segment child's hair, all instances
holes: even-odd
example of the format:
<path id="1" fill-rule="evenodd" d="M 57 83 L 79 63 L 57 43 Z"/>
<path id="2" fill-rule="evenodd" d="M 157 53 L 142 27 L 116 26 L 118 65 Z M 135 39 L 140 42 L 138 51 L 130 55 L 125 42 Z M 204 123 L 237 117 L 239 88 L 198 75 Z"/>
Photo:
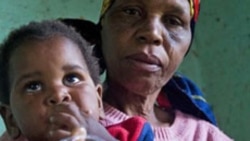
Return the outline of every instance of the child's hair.
<path id="1" fill-rule="evenodd" d="M 89 71 L 90 75 L 94 82 L 96 84 L 100 83 L 99 70 L 98 62 L 94 56 L 92 56 L 92 49 L 86 41 L 84 38 L 71 27 L 68 26 L 64 24 L 59 21 L 53 20 L 49 20 L 51 21 L 33 22 L 32 22 L 27 25 L 22 26 L 19 28 L 11 32 L 8 37 L 5 40 L 0 46 L 0 101 L 6 104 L 9 104 L 10 90 L 10 84 L 9 79 L 10 75 L 9 73 L 10 59 L 13 52 L 25 42 L 33 40 L 42 41 L 50 38 L 56 36 L 60 36 L 65 37 L 69 39 L 76 44 L 77 44 L 84 58 Z"/>
<path id="2" fill-rule="evenodd" d="M 95 55 L 98 59 L 99 63 L 98 63 L 100 67 L 100 74 L 102 74 L 105 72 L 106 68 L 105 60 L 104 60 L 102 51 L 101 42 L 102 44 L 101 34 L 100 32 L 102 28 L 100 24 L 101 23 L 97 24 L 97 25 L 90 21 L 85 20 L 81 19 L 69 18 L 61 18 L 63 19 L 58 19 L 62 22 L 67 25 L 73 26 L 86 40 L 90 42 L 90 44 L 94 44 L 95 45 L 93 49 L 94 56 Z"/>

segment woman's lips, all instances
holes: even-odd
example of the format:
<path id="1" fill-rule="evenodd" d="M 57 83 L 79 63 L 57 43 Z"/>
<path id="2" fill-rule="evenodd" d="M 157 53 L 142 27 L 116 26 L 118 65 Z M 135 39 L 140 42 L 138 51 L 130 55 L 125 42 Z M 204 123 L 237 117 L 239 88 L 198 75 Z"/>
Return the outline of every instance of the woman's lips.
<path id="1" fill-rule="evenodd" d="M 153 72 L 159 71 L 161 68 L 161 63 L 159 59 L 155 55 L 151 55 L 143 53 L 139 53 L 135 54 L 128 56 L 128 58 L 135 69 L 142 71 Z"/>

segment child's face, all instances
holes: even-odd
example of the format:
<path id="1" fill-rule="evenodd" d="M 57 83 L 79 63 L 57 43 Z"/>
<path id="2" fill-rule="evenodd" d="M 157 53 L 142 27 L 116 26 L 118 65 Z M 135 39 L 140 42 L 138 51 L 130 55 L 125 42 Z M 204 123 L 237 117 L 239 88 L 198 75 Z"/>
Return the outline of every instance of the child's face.
<path id="1" fill-rule="evenodd" d="M 45 140 L 40 137 L 46 137 L 49 129 L 51 126 L 49 120 L 51 116 L 65 116 L 65 120 L 69 114 L 70 116 L 70 109 L 76 107 L 83 112 L 90 114 L 97 120 L 102 109 L 101 96 L 101 86 L 99 85 L 95 86 L 87 69 L 85 61 L 78 46 L 68 39 L 61 37 L 53 37 L 43 41 L 29 41 L 21 45 L 12 55 L 10 62 L 10 86 L 11 91 L 10 102 L 10 106 L 16 123 L 23 135 L 34 140 Z M 39 139 L 35 139 L 34 137 L 39 137 Z M 61 128 L 68 128 L 62 126 Z"/>

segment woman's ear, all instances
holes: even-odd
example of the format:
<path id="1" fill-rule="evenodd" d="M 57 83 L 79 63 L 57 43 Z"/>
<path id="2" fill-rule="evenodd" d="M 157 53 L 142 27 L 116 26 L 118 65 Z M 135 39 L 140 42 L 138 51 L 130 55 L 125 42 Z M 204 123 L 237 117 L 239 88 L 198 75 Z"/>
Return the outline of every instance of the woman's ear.
<path id="1" fill-rule="evenodd" d="M 98 104 L 100 116 L 100 119 L 103 119 L 105 116 L 103 106 L 102 98 L 103 92 L 103 88 L 101 84 L 97 84 L 96 86 L 96 90 L 98 94 Z"/>
<path id="2" fill-rule="evenodd" d="M 11 110 L 9 105 L 3 104 L 1 102 L 0 107 L 0 113 L 2 117 L 6 127 L 8 134 L 12 137 L 10 138 L 15 139 L 19 137 L 20 137 L 21 133 L 20 129 L 18 127 L 14 118 Z"/>

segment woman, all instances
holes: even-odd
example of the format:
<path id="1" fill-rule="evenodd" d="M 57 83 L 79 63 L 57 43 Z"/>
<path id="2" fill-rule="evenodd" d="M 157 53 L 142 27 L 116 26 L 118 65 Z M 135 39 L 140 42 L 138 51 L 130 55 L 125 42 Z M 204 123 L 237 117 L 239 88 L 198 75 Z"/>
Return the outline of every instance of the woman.
<path id="1" fill-rule="evenodd" d="M 161 93 L 160 94 L 157 99 L 156 104 L 161 107 L 166 109 L 169 105 L 168 99 L 169 101 L 170 99 L 170 103 L 175 107 L 186 113 L 193 115 L 197 117 L 208 121 L 215 125 L 216 125 L 216 121 L 214 116 L 213 113 L 203 97 L 202 93 L 196 85 L 191 81 L 185 77 L 179 74 L 174 74 L 168 82 L 163 88 L 164 92 L 167 93 L 168 98 L 163 98 L 167 95 L 165 95 Z M 193 0 L 195 1 L 189 1 L 192 8 L 190 12 L 192 16 L 191 18 L 190 24 L 191 32 L 192 36 L 191 41 L 192 42 L 194 31 L 194 27 L 198 17 L 199 10 L 199 6 L 200 4 L 198 0 Z M 111 6 L 114 2 L 114 0 L 104 0 L 102 9 L 101 14 L 101 19 L 102 19 L 107 11 Z M 97 54 L 101 59 L 100 63 L 102 68 L 104 69 L 106 68 L 102 53 L 102 48 L 97 46 L 96 51 L 97 49 Z M 77 21 L 71 21 L 75 23 L 75 26 L 79 27 L 79 23 L 78 25 L 76 25 Z M 128 78 L 132 81 L 134 80 L 129 77 Z M 107 40 L 103 40 L 104 44 Z M 123 19 L 119 17 L 118 17 L 117 19 Z M 136 11 L 136 8 L 132 10 Z M 101 27 L 101 25 L 99 22 L 99 26 Z M 190 47 L 187 49 L 189 50 Z M 122 27 L 121 30 L 123 30 Z M 188 50 L 186 53 L 187 54 Z"/>
<path id="2" fill-rule="evenodd" d="M 105 109 L 106 119 L 102 122 L 106 126 L 118 123 L 132 116 L 138 115 L 144 117 L 152 125 L 155 135 L 155 140 L 231 140 L 216 127 L 206 121 L 198 119 L 199 118 L 215 123 L 213 116 L 210 111 L 209 107 L 205 104 L 200 95 L 196 96 L 200 101 L 196 103 L 192 98 L 192 92 L 200 92 L 190 81 L 185 78 L 174 76 L 177 69 L 189 49 L 193 35 L 195 22 L 197 21 L 199 9 L 199 0 L 108 0 L 104 0 L 101 18 L 99 24 L 101 32 L 102 44 L 96 48 L 97 53 L 100 58 L 102 66 L 107 71 L 106 88 L 104 93 Z M 201 106 L 205 106 L 204 110 Z"/>

